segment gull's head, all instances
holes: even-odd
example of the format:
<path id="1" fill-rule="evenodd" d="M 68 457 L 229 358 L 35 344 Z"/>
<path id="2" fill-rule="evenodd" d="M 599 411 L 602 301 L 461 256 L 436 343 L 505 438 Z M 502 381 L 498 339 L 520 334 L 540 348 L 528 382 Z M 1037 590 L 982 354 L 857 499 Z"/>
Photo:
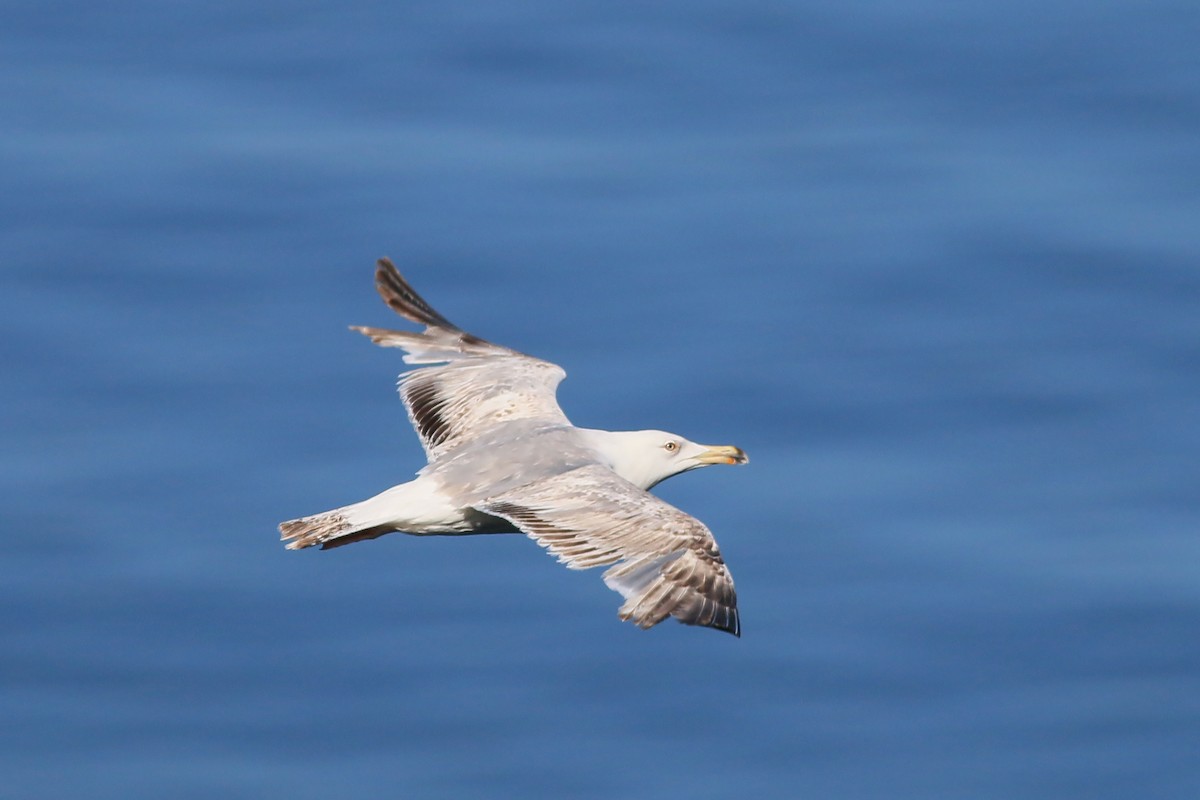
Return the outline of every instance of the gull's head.
<path id="1" fill-rule="evenodd" d="M 741 448 L 730 445 L 706 445 L 695 443 L 675 434 L 654 430 L 639 431 L 611 433 L 601 440 L 599 449 L 615 472 L 641 488 L 648 489 L 669 477 L 699 468 L 719 464 L 746 464 L 749 458 Z"/>

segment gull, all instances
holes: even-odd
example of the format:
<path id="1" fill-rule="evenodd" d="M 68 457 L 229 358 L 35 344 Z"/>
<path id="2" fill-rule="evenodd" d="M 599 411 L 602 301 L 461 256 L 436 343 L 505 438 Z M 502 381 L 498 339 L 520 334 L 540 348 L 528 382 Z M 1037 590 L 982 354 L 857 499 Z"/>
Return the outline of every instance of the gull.
<path id="1" fill-rule="evenodd" d="M 647 491 L 669 477 L 713 464 L 746 464 L 747 456 L 739 447 L 699 445 L 675 434 L 654 430 L 616 432 L 574 427 L 557 403 L 556 390 L 566 373 L 561 367 L 485 340 L 454 325 L 417 294 L 388 258 L 377 261 L 376 288 L 386 304 L 401 316 L 426 327 L 420 332 L 351 326 L 378 345 L 403 349 L 405 363 L 422 366 L 399 375 L 398 390 L 429 461 L 412 480 L 357 503 L 279 524 L 287 549 L 333 548 L 398 532 L 419 536 L 524 533 L 572 570 L 605 566 L 604 583 L 624 598 L 618 617 L 646 630 L 670 616 L 685 624 L 710 627 L 741 636 L 734 583 L 711 531 L 701 522 Z"/>

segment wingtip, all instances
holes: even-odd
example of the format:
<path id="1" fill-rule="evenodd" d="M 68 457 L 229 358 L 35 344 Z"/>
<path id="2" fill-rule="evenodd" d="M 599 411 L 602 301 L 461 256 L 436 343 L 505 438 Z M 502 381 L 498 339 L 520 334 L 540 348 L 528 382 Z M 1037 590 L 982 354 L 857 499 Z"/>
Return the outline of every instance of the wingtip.
<path id="1" fill-rule="evenodd" d="M 355 325 L 350 325 L 347 329 L 367 337 L 376 344 L 380 344 L 383 338 L 381 335 L 383 333 L 382 329 L 378 329 L 367 326 Z"/>
<path id="2" fill-rule="evenodd" d="M 393 261 L 387 255 L 376 259 L 376 276 L 377 282 L 385 275 L 400 274 Z"/>
<path id="3" fill-rule="evenodd" d="M 375 274 L 375 286 L 378 293 L 385 303 L 395 312 L 411 321 L 456 332 L 461 330 L 429 305 L 406 280 L 389 257 L 377 258 Z"/>
<path id="4" fill-rule="evenodd" d="M 706 627 L 730 634 L 736 638 L 741 639 L 741 632 L 740 618 L 735 609 L 731 619 L 721 620 L 716 620 L 706 623 L 699 623 L 702 627 Z M 678 622 L 687 625 L 694 625 L 698 623 L 676 618 Z"/>
<path id="5" fill-rule="evenodd" d="M 357 325 L 351 325 L 347 327 L 351 331 L 358 333 L 367 337 L 377 344 L 380 342 L 380 336 L 378 335 L 381 331 L 372 327 Z"/>
<path id="6" fill-rule="evenodd" d="M 384 255 L 376 260 L 374 276 L 375 288 L 385 302 L 392 307 L 392 303 L 389 299 L 389 286 L 394 284 L 395 280 L 401 276 L 392 259 Z"/>

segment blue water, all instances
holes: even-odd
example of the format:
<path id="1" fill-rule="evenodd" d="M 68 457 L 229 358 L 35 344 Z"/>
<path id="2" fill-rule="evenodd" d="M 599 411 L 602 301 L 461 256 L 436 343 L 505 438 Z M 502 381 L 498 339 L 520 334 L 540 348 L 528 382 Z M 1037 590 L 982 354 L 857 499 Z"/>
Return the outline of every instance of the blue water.
<path id="1" fill-rule="evenodd" d="M 638 798 L 1190 798 L 1200 796 L 1200 65 L 1194 2 L 915 3 L 535 3 L 10 3 L 0 29 L 0 326 L 6 377 L 1 383 L 0 795 L 16 798 L 511 797 Z M 391 386 L 401 362 L 345 328 L 395 321 L 371 289 L 372 262 L 387 253 L 443 313 L 473 332 L 565 365 L 561 402 L 577 424 L 617 429 L 658 427 L 747 449 L 751 465 L 684 475 L 657 491 L 713 528 L 739 585 L 743 638 L 667 623 L 646 634 L 616 620 L 618 600 L 593 573 L 567 572 L 523 537 L 387 538 L 326 553 L 283 551 L 275 523 L 359 499 L 410 477 L 423 459 Z"/>

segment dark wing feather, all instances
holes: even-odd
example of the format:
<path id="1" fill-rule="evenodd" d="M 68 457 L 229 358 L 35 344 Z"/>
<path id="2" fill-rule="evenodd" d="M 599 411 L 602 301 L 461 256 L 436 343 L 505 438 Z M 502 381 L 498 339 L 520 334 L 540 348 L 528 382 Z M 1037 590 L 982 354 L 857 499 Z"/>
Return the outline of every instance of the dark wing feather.
<path id="1" fill-rule="evenodd" d="M 375 274 L 376 288 L 385 303 L 397 313 L 410 320 L 449 332 L 457 333 L 465 344 L 491 344 L 480 338 L 468 333 L 452 323 L 421 297 L 403 277 L 390 259 L 385 257 L 378 260 Z"/>

